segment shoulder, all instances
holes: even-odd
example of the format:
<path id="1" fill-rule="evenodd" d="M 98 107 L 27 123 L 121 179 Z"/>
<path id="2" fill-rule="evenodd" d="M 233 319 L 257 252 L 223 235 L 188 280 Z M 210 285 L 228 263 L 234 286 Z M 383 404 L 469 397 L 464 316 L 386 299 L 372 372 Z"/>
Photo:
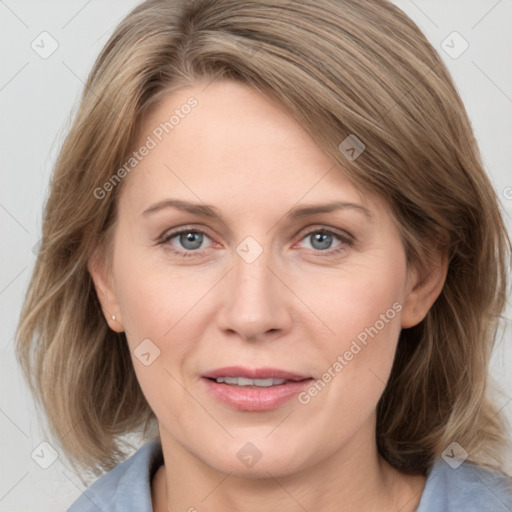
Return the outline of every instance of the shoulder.
<path id="1" fill-rule="evenodd" d="M 441 458 L 435 461 L 428 474 L 426 483 L 417 512 L 430 512 L 434 511 L 453 512 L 512 512 L 512 479 L 502 474 L 474 464 L 466 462 L 455 468 L 453 468 Z"/>
<path id="2" fill-rule="evenodd" d="M 139 512 L 152 512 L 151 495 L 151 475 L 163 462 L 161 445 L 159 441 L 153 441 L 144 445 L 125 461 L 101 477 L 88 488 L 69 508 L 68 512 L 112 512 L 127 512 L 131 510 Z"/>

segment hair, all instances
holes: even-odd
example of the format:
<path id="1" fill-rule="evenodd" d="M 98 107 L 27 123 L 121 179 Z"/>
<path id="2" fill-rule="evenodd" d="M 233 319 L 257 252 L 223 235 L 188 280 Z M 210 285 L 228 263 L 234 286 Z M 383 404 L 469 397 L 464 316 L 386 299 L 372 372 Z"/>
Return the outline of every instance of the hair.
<path id="1" fill-rule="evenodd" d="M 489 363 L 506 297 L 510 242 L 500 213 L 499 200 L 486 174 L 464 105 L 442 60 L 414 22 L 388 1 L 348 0 L 149 0 L 136 7 L 119 25 L 100 54 L 88 78 L 76 115 L 56 161 L 45 207 L 41 247 L 25 299 L 16 336 L 17 355 L 32 390 L 48 416 L 50 430 L 72 462 L 97 474 L 116 466 L 126 455 L 123 435 L 147 430 L 156 420 L 137 382 L 125 335 L 108 329 L 87 265 L 96 248 L 108 245 L 117 216 L 117 200 L 127 177 L 98 199 L 93 192 L 104 185 L 130 157 L 147 110 L 173 91 L 203 81 L 226 79 L 246 84 L 283 107 L 342 168 L 355 186 L 385 199 L 401 233 L 408 264 L 427 274 L 435 254 L 445 254 L 449 265 L 443 290 L 423 320 L 417 326 L 401 330 L 391 375 L 377 407 L 377 449 L 388 462 L 403 472 L 424 473 L 451 442 L 456 441 L 469 453 L 469 461 L 505 472 L 502 454 L 507 442 L 505 424 L 491 398 Z M 349 159 L 338 147 L 351 134 L 366 146 L 357 159 Z"/>

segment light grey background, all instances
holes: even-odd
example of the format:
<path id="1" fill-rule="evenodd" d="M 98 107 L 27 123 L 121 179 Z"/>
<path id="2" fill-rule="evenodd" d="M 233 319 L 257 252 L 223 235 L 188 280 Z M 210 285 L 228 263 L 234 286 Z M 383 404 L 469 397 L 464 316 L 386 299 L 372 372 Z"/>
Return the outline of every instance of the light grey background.
<path id="1" fill-rule="evenodd" d="M 34 460 L 50 462 L 51 452 L 40 430 L 41 420 L 37 415 L 30 395 L 18 369 L 13 350 L 13 337 L 22 301 L 35 260 L 32 250 L 40 237 L 41 214 L 52 166 L 87 75 L 97 55 L 116 25 L 138 2 L 133 0 L 92 0 L 28 1 L 0 0 L 1 61 L 0 66 L 0 132 L 1 156 L 0 221 L 2 241 L 0 272 L 1 349 L 0 444 L 0 512 L 27 512 L 64 511 L 83 489 L 78 477 L 67 467 L 62 453 L 50 467 L 43 469 Z M 512 17 L 512 0 L 415 0 L 396 0 L 396 4 L 413 18 L 439 52 L 452 73 L 473 124 L 487 170 L 501 199 L 509 228 L 512 209 L 512 38 L 509 24 Z M 506 312 L 503 336 L 496 347 L 491 372 L 505 393 L 497 400 L 504 414 L 512 422 L 512 344 L 511 309 Z M 466 51 L 456 58 L 465 43 L 454 31 L 470 44 Z M 45 55 L 56 43 L 59 47 L 49 56 Z"/>

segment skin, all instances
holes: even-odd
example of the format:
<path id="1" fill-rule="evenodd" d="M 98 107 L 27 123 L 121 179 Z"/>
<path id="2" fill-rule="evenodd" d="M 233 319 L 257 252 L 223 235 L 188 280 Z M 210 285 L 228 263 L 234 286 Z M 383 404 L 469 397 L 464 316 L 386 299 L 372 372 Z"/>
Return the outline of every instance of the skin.
<path id="1" fill-rule="evenodd" d="M 379 456 L 375 442 L 376 406 L 389 378 L 400 329 L 420 323 L 440 292 L 446 275 L 446 261 L 439 257 L 426 277 L 408 267 L 399 232 L 383 199 L 355 190 L 342 171 L 281 108 L 247 86 L 222 79 L 173 92 L 147 114 L 142 125 L 139 148 L 155 128 L 193 95 L 199 103 L 137 166 L 123 184 L 113 242 L 111 271 L 100 248 L 88 265 L 110 328 L 126 333 L 139 383 L 159 423 L 165 463 L 152 479 L 153 510 L 248 511 L 275 510 L 298 511 L 413 511 L 419 502 L 426 478 L 399 473 Z M 396 302 L 402 308 L 307 405 L 294 398 L 274 410 L 262 412 L 237 411 L 217 401 L 207 391 L 199 376 L 205 371 L 229 365 L 275 367 L 320 378 L 365 328 L 371 326 Z M 143 215 L 151 205 L 170 198 L 216 207 L 222 221 L 170 208 Z M 181 227 L 204 230 L 207 234 L 195 255 L 186 258 L 170 251 L 195 252 L 177 236 L 161 244 L 162 234 Z M 368 209 L 370 217 L 355 207 L 297 218 L 286 217 L 291 208 L 340 200 Z M 160 349 L 160 355 L 148 366 L 141 364 L 132 351 L 146 338 Z M 254 238 L 264 251 L 253 263 L 246 262 L 235 250 L 248 235 Z M 251 467 L 245 467 L 236 454 L 249 441 L 261 452 L 261 459 Z M 319 248 L 313 236 L 321 228 L 334 232 L 329 248 Z M 352 241 L 347 243 L 336 237 L 340 234 Z"/>

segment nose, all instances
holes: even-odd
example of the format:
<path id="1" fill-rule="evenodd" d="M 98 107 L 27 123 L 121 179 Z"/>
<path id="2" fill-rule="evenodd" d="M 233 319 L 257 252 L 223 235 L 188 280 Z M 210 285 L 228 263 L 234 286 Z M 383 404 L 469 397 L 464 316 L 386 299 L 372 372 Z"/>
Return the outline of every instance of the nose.
<path id="1" fill-rule="evenodd" d="M 283 283 L 284 279 L 276 271 L 267 252 L 263 252 L 255 261 L 249 263 L 235 253 L 233 268 L 228 274 L 222 284 L 224 300 L 218 315 L 218 325 L 221 330 L 231 336 L 237 335 L 245 341 L 260 341 L 274 339 L 282 336 L 289 331 L 292 325 L 291 304 L 291 293 Z"/>

